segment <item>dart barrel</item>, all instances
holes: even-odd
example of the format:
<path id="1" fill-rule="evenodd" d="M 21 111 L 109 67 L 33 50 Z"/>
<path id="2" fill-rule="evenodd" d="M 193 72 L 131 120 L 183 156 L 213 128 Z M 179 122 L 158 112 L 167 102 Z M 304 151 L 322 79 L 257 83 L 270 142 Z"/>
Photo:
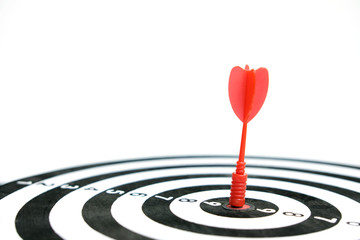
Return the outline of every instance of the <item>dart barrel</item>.
<path id="1" fill-rule="evenodd" d="M 240 207 L 244 206 L 245 202 L 246 183 L 248 174 L 244 173 L 243 175 L 235 173 L 233 173 L 232 176 L 232 180 L 231 191 L 230 195 L 229 204 L 233 207 Z"/>

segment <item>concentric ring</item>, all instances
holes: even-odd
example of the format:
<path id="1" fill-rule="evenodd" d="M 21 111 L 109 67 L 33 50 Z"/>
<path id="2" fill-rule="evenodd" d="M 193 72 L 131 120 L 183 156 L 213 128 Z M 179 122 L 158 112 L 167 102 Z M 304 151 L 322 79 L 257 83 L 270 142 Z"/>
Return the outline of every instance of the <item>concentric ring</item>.
<path id="1" fill-rule="evenodd" d="M 264 215 L 264 218 L 278 217 L 301 220 L 289 226 L 279 223 L 279 227 L 269 225 L 258 228 L 249 225 L 248 229 L 209 226 L 201 218 L 189 221 L 180 213 L 173 214 L 170 206 L 172 202 L 177 203 L 188 196 L 200 196 L 202 192 L 228 191 L 231 173 L 234 169 L 235 156 L 192 156 L 184 157 L 154 158 L 112 162 L 66 169 L 22 179 L 0 186 L 0 209 L 2 216 L 0 223 L 4 228 L 0 238 L 10 239 L 77 239 L 81 238 L 104 239 L 112 238 L 119 239 L 170 239 L 166 232 L 159 237 L 153 228 L 142 228 L 129 226 L 129 219 L 134 217 L 144 219 L 167 229 L 172 236 L 184 236 L 194 239 L 215 239 L 240 236 L 257 238 L 284 236 L 295 237 L 324 238 L 342 233 L 349 237 L 360 235 L 360 220 L 356 212 L 359 212 L 360 167 L 294 159 L 285 159 L 254 157 L 247 157 L 247 166 L 249 193 L 258 192 L 267 201 L 266 194 L 273 194 L 301 202 L 312 212 L 307 216 L 305 211 L 296 212 L 297 209 L 284 210 L 281 206 L 274 216 Z M 179 220 L 182 224 L 174 225 L 154 219 L 154 214 L 149 213 L 149 204 L 155 209 L 159 208 L 162 214 L 169 214 Z M 172 181 L 189 182 L 184 185 L 174 186 Z M 194 187 L 200 188 L 193 193 L 184 191 Z M 155 185 L 162 186 L 154 192 L 149 191 Z M 210 185 L 205 179 L 216 179 Z M 257 229 L 257 234 L 251 234 L 252 229 Z M 229 236 L 228 231 L 238 231 Z M 178 231 L 186 233 L 184 235 L 177 235 Z M 209 230 L 199 231 L 204 226 Z M 311 230 L 304 231 L 302 225 Z M 201 211 L 199 197 L 198 210 Z M 220 219 L 225 216 L 213 216 Z M 137 201 L 141 205 L 134 205 Z M 205 189 L 212 186 L 210 190 Z"/>

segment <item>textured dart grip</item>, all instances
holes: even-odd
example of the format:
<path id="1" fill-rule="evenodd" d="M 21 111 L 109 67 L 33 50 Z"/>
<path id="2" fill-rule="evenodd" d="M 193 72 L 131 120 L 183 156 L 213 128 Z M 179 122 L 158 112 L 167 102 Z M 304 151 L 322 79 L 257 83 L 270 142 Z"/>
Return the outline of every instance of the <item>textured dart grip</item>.
<path id="1" fill-rule="evenodd" d="M 242 207 L 244 204 L 245 206 L 245 197 L 247 176 L 248 176 L 245 172 L 243 175 L 235 173 L 233 173 L 232 176 L 232 180 L 231 191 L 230 195 L 229 204 L 233 207 Z"/>

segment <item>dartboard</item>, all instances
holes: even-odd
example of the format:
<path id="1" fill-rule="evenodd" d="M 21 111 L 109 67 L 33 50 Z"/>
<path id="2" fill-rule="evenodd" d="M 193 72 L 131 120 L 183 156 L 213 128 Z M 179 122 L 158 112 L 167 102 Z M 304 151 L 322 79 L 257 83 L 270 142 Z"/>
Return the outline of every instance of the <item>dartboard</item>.
<path id="1" fill-rule="evenodd" d="M 295 159 L 248 156 L 246 168 L 248 175 L 246 198 L 246 207 L 236 209 L 228 206 L 228 200 L 230 192 L 231 177 L 237 158 L 233 156 L 177 156 L 168 157 L 125 160 L 88 165 L 59 170 L 17 180 L 0 186 L 0 239 L 166 239 L 225 239 L 244 238 L 259 239 L 270 238 L 293 239 L 360 239 L 360 167 L 336 163 Z"/>

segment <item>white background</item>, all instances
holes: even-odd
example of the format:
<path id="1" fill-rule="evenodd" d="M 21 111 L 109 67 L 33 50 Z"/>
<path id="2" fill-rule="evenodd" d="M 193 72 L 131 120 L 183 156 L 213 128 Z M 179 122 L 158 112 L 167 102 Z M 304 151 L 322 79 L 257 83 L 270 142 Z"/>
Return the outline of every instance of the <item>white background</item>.
<path id="1" fill-rule="evenodd" d="M 238 1 L 185 0 L 177 1 L 100 1 L 85 0 L 39 1 L 1 0 L 0 8 L 0 182 L 55 169 L 83 164 L 136 157 L 200 154 L 238 154 L 241 134 L 241 123 L 232 111 L 227 94 L 228 77 L 232 66 L 249 64 L 251 68 L 265 67 L 269 70 L 270 84 L 267 98 L 261 112 L 249 123 L 246 155 L 303 158 L 360 165 L 359 143 L 360 129 L 359 105 L 360 101 L 360 1 Z"/>

